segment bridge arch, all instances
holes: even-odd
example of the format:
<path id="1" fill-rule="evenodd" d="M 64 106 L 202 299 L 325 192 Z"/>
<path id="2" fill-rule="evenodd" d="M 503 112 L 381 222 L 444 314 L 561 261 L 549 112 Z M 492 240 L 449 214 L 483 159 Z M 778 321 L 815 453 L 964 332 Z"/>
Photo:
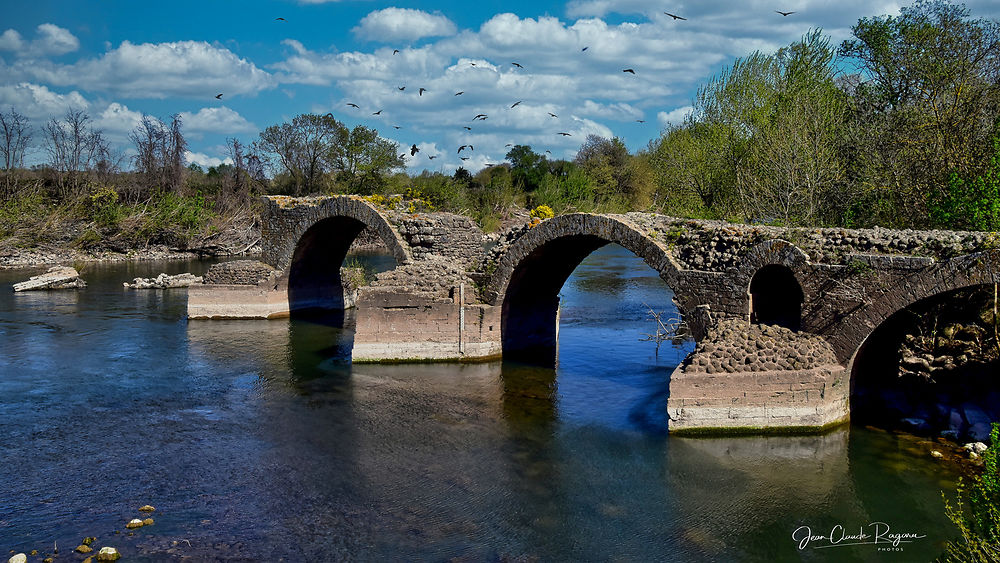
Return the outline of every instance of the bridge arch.
<path id="1" fill-rule="evenodd" d="M 616 243 L 643 259 L 671 287 L 675 286 L 679 269 L 664 247 L 626 220 L 619 217 L 577 213 L 549 219 L 534 227 L 515 241 L 501 257 L 490 283 L 487 298 L 493 305 L 501 307 L 501 338 L 504 357 L 545 365 L 554 362 L 557 338 L 558 293 L 577 266 L 593 251 L 609 243 Z"/>
<path id="2" fill-rule="evenodd" d="M 319 200 L 315 206 L 299 205 L 284 217 L 290 227 L 275 247 L 265 249 L 265 257 L 283 271 L 291 311 L 310 309 L 343 309 L 345 305 L 340 269 L 351 245 L 363 230 L 368 229 L 376 233 L 399 265 L 411 263 L 412 257 L 406 243 L 379 209 L 365 200 L 355 197 L 339 197 Z M 281 207 L 281 198 L 271 198 L 271 204 Z"/>
<path id="3" fill-rule="evenodd" d="M 743 258 L 735 273 L 735 282 L 745 288 L 747 298 L 746 313 L 750 322 L 761 324 L 773 324 L 796 330 L 801 328 L 802 305 L 805 300 L 805 295 L 800 282 L 810 264 L 807 255 L 795 245 L 782 239 L 774 239 L 755 244 Z"/>
<path id="4" fill-rule="evenodd" d="M 843 355 L 852 378 L 852 388 L 858 360 L 865 346 L 875 331 L 894 315 L 919 302 L 964 289 L 1000 283 L 1000 248 L 949 259 L 915 271 L 902 286 L 888 288 L 872 299 L 869 305 L 860 309 L 849 317 L 842 330 L 828 339 L 839 355 Z"/>

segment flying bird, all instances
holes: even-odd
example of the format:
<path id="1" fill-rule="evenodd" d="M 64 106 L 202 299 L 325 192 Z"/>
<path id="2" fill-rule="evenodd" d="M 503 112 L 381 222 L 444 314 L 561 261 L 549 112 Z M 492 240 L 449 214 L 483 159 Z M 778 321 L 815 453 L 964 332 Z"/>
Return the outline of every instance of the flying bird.
<path id="1" fill-rule="evenodd" d="M 546 150 L 545 152 L 549 154 L 552 154 L 550 150 Z"/>
<path id="2" fill-rule="evenodd" d="M 404 91 L 406 87 L 407 86 L 400 86 L 402 87 L 398 87 L 396 88 L 400 91 Z"/>
<path id="3" fill-rule="evenodd" d="M 420 150 L 415 144 L 412 144 L 410 150 L 410 155 L 413 156 Z"/>
<path id="4" fill-rule="evenodd" d="M 397 130 L 401 129 L 401 127 L 397 125 L 393 125 L 392 127 Z"/>
<path id="5" fill-rule="evenodd" d="M 670 13 L 664 12 L 664 14 L 669 16 L 675 20 L 682 20 L 686 21 L 688 19 L 683 17 L 676 15 Z"/>
<path id="6" fill-rule="evenodd" d="M 645 123 L 645 120 L 639 119 L 637 119 L 636 122 L 641 123 Z"/>
<path id="7" fill-rule="evenodd" d="M 558 134 L 562 136 L 573 136 L 569 133 L 565 132 L 559 132 Z"/>
<path id="8" fill-rule="evenodd" d="M 486 114 L 478 114 L 472 119 L 475 120 L 480 119 L 480 118 L 484 120 L 488 117 L 487 116 Z"/>
<path id="9" fill-rule="evenodd" d="M 278 17 L 274 19 L 277 21 L 288 21 L 284 18 L 282 17 Z"/>
<path id="10" fill-rule="evenodd" d="M 484 166 L 487 167 L 491 167 L 495 165 L 495 163 L 484 163 Z"/>
<path id="11" fill-rule="evenodd" d="M 468 145 L 463 145 L 459 147 L 457 151 L 457 155 L 459 153 L 466 148 L 467 148 Z"/>
<path id="12" fill-rule="evenodd" d="M 476 63 L 470 62 L 470 65 L 474 67 L 477 66 Z"/>
<path id="13" fill-rule="evenodd" d="M 428 159 L 431 160 L 432 160 L 438 157 L 438 155 L 431 155 L 433 156 L 428 156 Z"/>
<path id="14" fill-rule="evenodd" d="M 224 94 L 220 93 L 215 96 L 216 99 L 221 99 L 223 95 Z"/>
<path id="15" fill-rule="evenodd" d="M 456 96 L 464 94 L 464 91 L 460 91 L 455 94 L 455 96 Z"/>
<path id="16" fill-rule="evenodd" d="M 426 90 L 427 92 L 426 88 L 419 88 L 418 95 L 421 96 Z"/>
<path id="17" fill-rule="evenodd" d="M 635 73 L 634 69 L 628 68 L 627 69 L 623 69 L 622 73 L 630 73 L 634 75 Z"/>
<path id="18" fill-rule="evenodd" d="M 508 143 L 504 146 L 506 147 L 510 147 L 513 145 L 510 143 Z"/>
<path id="19" fill-rule="evenodd" d="M 792 11 L 786 12 L 775 10 L 775 12 L 780 14 L 781 15 L 786 17 L 789 15 L 796 13 L 797 12 Z"/>
<path id="20" fill-rule="evenodd" d="M 351 103 L 347 103 L 346 105 L 359 109 L 359 106 L 357 104 Z"/>
<path id="21" fill-rule="evenodd" d="M 589 46 L 585 46 L 585 47 L 581 49 L 581 52 L 583 52 L 589 49 Z"/>
<path id="22" fill-rule="evenodd" d="M 518 105 L 522 103 L 522 101 L 516 101 L 511 107 L 510 105 L 511 109 L 512 109 Z"/>
<path id="23" fill-rule="evenodd" d="M 467 126 L 463 126 L 463 128 L 469 131 L 473 130 L 472 129 L 471 127 Z"/>
<path id="24" fill-rule="evenodd" d="M 469 160 L 469 157 L 461 157 L 459 158 L 463 161 L 465 161 Z"/>
<path id="25" fill-rule="evenodd" d="M 557 118 L 558 116 L 556 114 L 549 112 L 548 111 L 548 115 L 549 115 L 553 118 Z"/>
<path id="26" fill-rule="evenodd" d="M 372 115 L 380 115 L 382 111 L 381 109 L 376 112 L 373 112 Z"/>
<path id="27" fill-rule="evenodd" d="M 510 63 L 518 68 L 522 68 L 523 70 L 523 66 L 520 64 L 516 62 L 514 62 Z"/>
<path id="28" fill-rule="evenodd" d="M 392 54 L 394 55 L 398 53 L 399 51 L 398 49 L 394 49 Z"/>

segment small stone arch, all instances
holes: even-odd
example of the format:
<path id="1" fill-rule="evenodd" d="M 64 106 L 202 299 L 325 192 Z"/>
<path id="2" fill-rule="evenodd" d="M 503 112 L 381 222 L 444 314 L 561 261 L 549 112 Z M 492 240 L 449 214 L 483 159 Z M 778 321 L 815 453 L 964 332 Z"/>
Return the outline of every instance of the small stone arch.
<path id="1" fill-rule="evenodd" d="M 668 285 L 675 281 L 679 269 L 661 245 L 621 218 L 578 213 L 546 220 L 518 238 L 501 257 L 487 290 L 487 301 L 501 308 L 501 337 L 504 357 L 545 365 L 554 362 L 557 337 L 558 292 L 581 261 L 593 251 L 609 243 L 616 243 L 636 254 L 658 273 Z"/>
<path id="2" fill-rule="evenodd" d="M 264 248 L 264 261 L 271 263 L 283 272 L 282 283 L 288 290 L 289 311 L 313 309 L 342 309 L 350 305 L 345 299 L 340 269 L 349 248 L 360 233 L 367 228 L 376 232 L 400 266 L 413 261 L 408 246 L 379 209 L 361 198 L 348 196 L 332 198 L 291 198 L 275 196 L 267 198 L 268 209 L 264 219 L 266 231 L 263 238 L 271 243 Z"/>
<path id="3" fill-rule="evenodd" d="M 749 322 L 757 324 L 775 325 L 797 331 L 801 329 L 801 318 L 804 293 L 793 271 L 786 266 L 779 264 L 769 264 L 759 269 L 752 277 L 747 290 Z"/>

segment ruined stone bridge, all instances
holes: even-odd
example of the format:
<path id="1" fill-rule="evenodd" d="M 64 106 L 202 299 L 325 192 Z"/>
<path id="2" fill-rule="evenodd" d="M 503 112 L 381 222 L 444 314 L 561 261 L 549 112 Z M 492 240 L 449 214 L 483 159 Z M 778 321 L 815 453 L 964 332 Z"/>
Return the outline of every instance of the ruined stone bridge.
<path id="1" fill-rule="evenodd" d="M 816 429 L 846 421 L 858 354 L 871 334 L 891 316 L 923 300 L 972 286 L 1000 283 L 1000 251 L 990 234 L 963 232 L 784 228 L 681 219 L 646 213 L 565 215 L 512 229 L 498 238 L 484 235 L 470 218 L 447 213 L 406 213 L 384 209 L 360 197 L 300 198 L 266 197 L 261 263 L 234 262 L 216 266 L 206 277 L 206 285 L 189 291 L 190 318 L 275 318 L 314 308 L 341 310 L 354 305 L 356 322 L 353 356 L 354 362 L 479 360 L 499 357 L 552 365 L 556 353 L 560 288 L 588 254 L 605 244 L 617 243 L 644 260 L 666 283 L 698 344 L 688 359 L 671 374 L 668 404 L 671 431 Z M 377 241 L 395 258 L 396 267 L 379 275 L 371 285 L 354 289 L 342 276 L 343 259 L 359 238 Z"/>

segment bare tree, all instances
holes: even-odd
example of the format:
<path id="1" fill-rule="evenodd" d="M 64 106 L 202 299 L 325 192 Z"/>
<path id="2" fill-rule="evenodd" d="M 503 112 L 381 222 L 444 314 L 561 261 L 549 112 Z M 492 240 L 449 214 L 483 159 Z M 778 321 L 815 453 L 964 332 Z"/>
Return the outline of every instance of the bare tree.
<path id="1" fill-rule="evenodd" d="M 136 154 L 133 158 L 133 163 L 146 189 L 156 187 L 176 192 L 180 190 L 183 183 L 184 165 L 184 154 L 187 144 L 181 131 L 181 118 L 176 114 L 171 117 L 171 123 L 169 127 L 159 119 L 144 114 L 139 123 L 129 136 L 136 149 Z"/>
<path id="2" fill-rule="evenodd" d="M 26 148 L 32 135 L 28 118 L 17 112 L 11 107 L 9 113 L 0 113 L 0 133 L 2 137 L 0 141 L 0 153 L 4 160 L 4 170 L 8 171 L 13 168 L 22 166 Z"/>
<path id="3" fill-rule="evenodd" d="M 104 138 L 101 130 L 92 128 L 88 114 L 80 109 L 70 108 L 62 119 L 53 118 L 43 127 L 44 145 L 49 155 L 51 166 L 63 174 L 60 181 L 74 189 L 78 188 L 85 173 L 95 168 L 101 161 L 111 161 L 109 144 Z"/>

